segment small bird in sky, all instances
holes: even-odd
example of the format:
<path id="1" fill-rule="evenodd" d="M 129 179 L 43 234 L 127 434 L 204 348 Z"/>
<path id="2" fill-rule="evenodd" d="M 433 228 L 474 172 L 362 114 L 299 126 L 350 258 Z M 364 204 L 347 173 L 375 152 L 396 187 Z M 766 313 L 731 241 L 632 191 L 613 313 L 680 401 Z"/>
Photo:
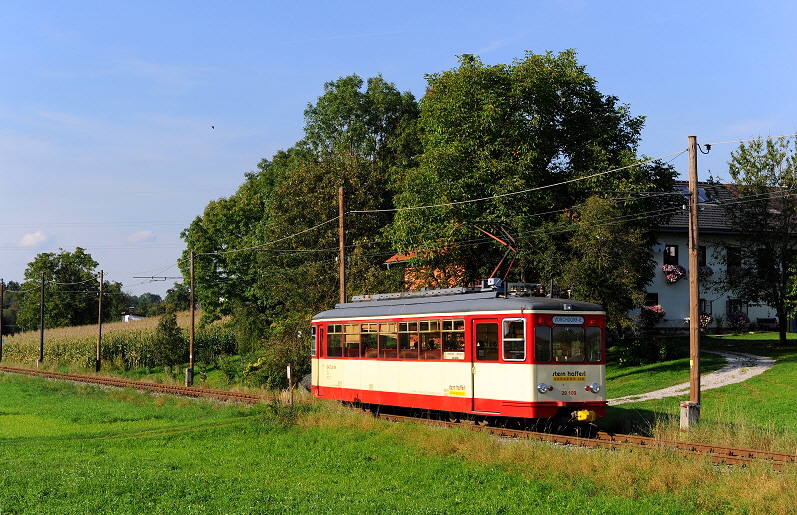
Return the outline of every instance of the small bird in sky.
<path id="1" fill-rule="evenodd" d="M 215 126 L 211 126 L 212 129 L 215 129 Z"/>

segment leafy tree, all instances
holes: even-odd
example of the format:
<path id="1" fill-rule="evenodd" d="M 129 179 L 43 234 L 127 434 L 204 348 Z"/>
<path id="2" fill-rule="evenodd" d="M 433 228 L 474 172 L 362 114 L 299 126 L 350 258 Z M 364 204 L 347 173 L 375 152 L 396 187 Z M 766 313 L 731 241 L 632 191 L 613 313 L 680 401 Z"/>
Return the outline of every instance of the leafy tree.
<path id="1" fill-rule="evenodd" d="M 174 283 L 173 287 L 167 290 L 164 302 L 167 310 L 178 311 L 190 310 L 190 287 L 184 283 Z"/>
<path id="2" fill-rule="evenodd" d="M 161 316 L 155 332 L 154 343 L 154 363 L 161 365 L 172 366 L 186 361 L 188 357 L 188 347 L 185 336 L 179 327 L 176 320 L 176 314 L 173 312 L 169 312 Z"/>
<path id="3" fill-rule="evenodd" d="M 640 164 L 635 154 L 644 118 L 631 116 L 628 106 L 620 104 L 616 97 L 601 94 L 596 82 L 577 61 L 574 50 L 540 55 L 530 53 L 509 65 L 486 65 L 473 55 L 462 55 L 458 69 L 428 76 L 428 94 L 421 100 L 420 131 L 423 150 L 417 167 L 407 169 L 399 179 L 400 191 L 395 201 L 398 207 L 439 206 L 430 209 L 403 209 L 396 216 L 389 233 L 398 250 L 417 253 L 415 263 L 430 268 L 458 267 L 461 285 L 490 275 L 506 249 L 475 228 L 502 225 L 515 237 L 517 254 L 511 279 L 545 282 L 563 273 L 557 247 L 566 245 L 567 234 L 540 238 L 541 234 L 556 234 L 561 212 L 587 200 L 594 191 L 670 191 L 674 177 L 673 169 L 660 163 Z M 646 217 L 659 201 L 631 197 L 622 209 L 649 232 L 662 219 Z"/>
<path id="4" fill-rule="evenodd" d="M 160 295 L 147 292 L 139 296 L 138 297 L 136 306 L 137 312 L 145 316 L 157 315 L 160 309 L 160 306 L 163 301 Z"/>
<path id="5" fill-rule="evenodd" d="M 753 304 L 764 303 L 774 308 L 779 319 L 780 344 L 786 344 L 786 324 L 788 317 L 788 309 L 797 299 L 795 256 L 797 256 L 797 199 L 792 194 L 797 184 L 797 154 L 794 143 L 788 138 L 766 139 L 759 138 L 748 143 L 742 143 L 731 155 L 729 170 L 738 200 L 721 204 L 729 222 L 736 231 L 734 241 L 719 242 L 714 258 L 727 269 L 727 274 L 714 278 L 713 287 Z"/>
<path id="6" fill-rule="evenodd" d="M 28 330 L 39 329 L 40 297 L 41 280 L 43 273 L 45 290 L 44 323 L 47 328 L 93 324 L 97 322 L 98 314 L 99 283 L 98 274 L 94 272 L 98 264 L 84 249 L 77 247 L 73 253 L 60 249 L 59 253 L 41 253 L 28 266 L 25 272 L 25 280 L 20 290 L 25 293 L 21 300 L 18 316 L 18 324 Z M 105 281 L 103 290 L 112 296 L 121 292 L 121 284 Z M 109 320 L 114 316 L 112 303 L 103 303 L 103 320 Z"/>
<path id="7" fill-rule="evenodd" d="M 643 304 L 645 296 L 645 287 L 652 281 L 655 271 L 655 262 L 649 242 L 642 228 L 634 225 L 625 218 L 623 209 L 610 200 L 593 196 L 567 215 L 562 215 L 563 229 L 569 232 L 568 245 L 556 248 L 560 251 L 556 258 L 564 263 L 559 281 L 561 288 L 570 290 L 572 297 L 601 304 L 606 309 L 608 320 L 619 330 L 622 325 L 630 324 L 629 311 Z"/>
<path id="8" fill-rule="evenodd" d="M 189 252 L 194 251 L 196 296 L 209 319 L 233 313 L 240 331 L 238 340 L 254 350 L 275 321 L 285 318 L 291 310 L 306 313 L 326 308 L 337 299 L 338 268 L 335 258 L 337 247 L 338 186 L 344 186 L 346 207 L 350 210 L 386 210 L 393 207 L 391 186 L 400 169 L 412 165 L 418 142 L 414 135 L 418 107 L 410 93 L 399 93 L 393 85 L 378 77 L 364 81 L 354 74 L 326 84 L 323 95 L 305 111 L 305 139 L 259 164 L 259 172 L 247 174 L 245 182 L 233 196 L 212 202 L 182 235 L 188 248 L 180 265 L 186 278 L 188 274 Z M 391 253 L 388 243 L 378 242 L 377 236 L 390 219 L 390 213 L 346 216 L 349 252 L 354 258 L 350 263 L 350 292 L 395 280 L 395 272 L 381 272 L 378 265 Z"/>
<path id="9" fill-rule="evenodd" d="M 19 310 L 21 297 L 20 290 L 20 283 L 13 281 L 9 281 L 4 287 L 3 303 L 2 330 L 3 335 L 13 334 L 19 331 L 17 323 L 17 314 Z"/>

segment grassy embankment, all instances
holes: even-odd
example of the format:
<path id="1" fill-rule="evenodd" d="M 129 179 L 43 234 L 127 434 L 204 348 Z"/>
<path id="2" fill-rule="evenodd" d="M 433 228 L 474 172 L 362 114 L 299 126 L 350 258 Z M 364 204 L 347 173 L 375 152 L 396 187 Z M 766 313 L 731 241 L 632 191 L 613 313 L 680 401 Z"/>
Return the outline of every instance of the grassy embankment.
<path id="1" fill-rule="evenodd" d="M 797 334 L 789 334 L 789 346 L 779 347 L 776 333 L 759 333 L 720 337 L 702 337 L 701 344 L 703 349 L 724 350 L 742 352 L 774 358 L 777 362 L 771 370 L 743 382 L 701 392 L 701 424 L 687 435 L 690 440 L 714 443 L 731 444 L 735 446 L 797 453 L 797 413 L 794 408 L 797 396 Z M 688 400 L 688 396 L 619 405 L 610 409 L 605 424 L 623 429 L 648 427 L 650 432 L 666 438 L 684 438 L 679 432 L 679 402 Z M 641 393 L 688 381 L 688 360 L 678 360 L 683 364 L 676 367 L 677 361 L 640 367 L 622 368 L 608 367 L 607 389 L 611 398 L 633 393 L 628 391 L 630 384 L 637 383 L 631 388 Z M 701 364 L 713 363 L 710 368 L 719 368 L 722 363 L 707 353 L 701 355 Z M 616 390 L 629 393 L 615 394 L 614 383 L 619 383 Z"/>
<path id="2" fill-rule="evenodd" d="M 501 442 L 465 431 L 448 431 L 405 424 L 392 425 L 321 402 L 296 411 L 275 405 L 249 407 L 224 405 L 6 376 L 0 376 L 0 504 L 3 513 L 348 513 L 647 513 L 792 513 L 797 502 L 797 470 L 774 473 L 765 466 L 731 469 L 667 453 L 562 450 L 539 444 Z M 772 356 L 779 360 L 771 371 L 740 384 L 704 392 L 701 426 L 681 438 L 710 440 L 746 446 L 797 452 L 793 406 L 797 400 L 797 350 L 773 348 L 773 336 L 705 339 L 705 347 L 721 347 Z M 677 437 L 678 398 L 610 407 L 609 419 L 646 421 L 659 433 Z M 614 384 L 636 380 L 641 392 L 688 380 L 688 368 L 677 373 L 678 363 L 610 370 L 609 392 Z"/>
<path id="3" fill-rule="evenodd" d="M 565 450 L 537 443 L 504 442 L 467 431 L 452 431 L 406 424 L 389 424 L 333 404 L 321 403 L 292 408 L 275 405 L 244 406 L 220 404 L 0 374 L 0 508 L 3 513 L 79 514 L 212 513 L 490 513 L 521 514 L 602 513 L 622 514 L 659 513 L 682 514 L 712 513 L 791 514 L 797 499 L 797 470 L 774 473 L 764 465 L 747 469 L 716 467 L 708 462 L 666 453 Z"/>

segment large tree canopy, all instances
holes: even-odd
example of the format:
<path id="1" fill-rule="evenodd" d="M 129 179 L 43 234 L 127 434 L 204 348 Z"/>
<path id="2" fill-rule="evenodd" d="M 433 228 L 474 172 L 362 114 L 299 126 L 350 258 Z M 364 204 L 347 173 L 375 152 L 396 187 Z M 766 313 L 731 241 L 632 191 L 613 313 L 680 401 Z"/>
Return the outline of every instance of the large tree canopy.
<path id="1" fill-rule="evenodd" d="M 353 258 L 347 265 L 350 271 L 349 290 L 355 293 L 362 288 L 381 288 L 393 275 L 379 268 L 390 248 L 377 238 L 384 226 L 391 221 L 389 210 L 393 205 L 392 178 L 403 168 L 411 166 L 419 147 L 414 130 L 419 108 L 411 94 L 401 92 L 378 76 L 365 82 L 355 74 L 326 84 L 323 95 L 305 110 L 305 138 L 290 149 L 260 163 L 258 172 L 247 174 L 246 181 L 233 196 L 212 202 L 182 235 L 188 247 L 180 266 L 187 277 L 189 252 L 195 251 L 196 294 L 207 314 L 214 317 L 234 313 L 245 322 L 250 332 L 263 329 L 294 312 L 308 313 L 325 308 L 337 298 L 338 265 L 335 261 L 337 246 L 338 187 L 344 187 L 346 210 L 380 212 L 384 214 L 350 216 L 346 218 L 348 252 Z"/>
<path id="2" fill-rule="evenodd" d="M 292 312 L 303 316 L 333 305 L 338 297 L 338 267 L 337 190 L 343 185 L 346 205 L 347 291 L 351 294 L 401 290 L 402 270 L 386 270 L 381 264 L 395 252 L 412 253 L 432 278 L 451 277 L 461 286 L 489 275 L 505 251 L 489 234 L 499 232 L 515 241 L 512 280 L 547 282 L 552 279 L 586 299 L 613 303 L 612 313 L 638 305 L 641 289 L 654 273 L 649 248 L 651 228 L 661 221 L 669 201 L 636 193 L 671 190 L 675 173 L 670 166 L 638 159 L 636 151 L 643 120 L 611 96 L 603 95 L 570 50 L 559 54 L 529 54 L 509 65 L 486 65 L 474 56 L 462 56 L 459 68 L 428 76 L 429 87 L 420 104 L 380 76 L 365 81 L 354 74 L 325 84 L 323 94 L 305 110 L 305 136 L 300 142 L 260 164 L 234 195 L 211 202 L 182 235 L 188 246 L 180 265 L 187 279 L 189 252 L 195 252 L 196 295 L 208 317 L 232 314 L 248 334 L 258 336 L 283 325 Z M 585 281 L 579 271 L 598 270 L 605 253 L 594 253 L 592 236 L 605 235 L 612 266 L 630 271 L 610 278 L 621 280 L 614 299 L 606 295 L 612 287 Z M 600 229 L 601 215 L 614 218 L 610 229 Z M 617 249 L 634 244 L 640 251 L 619 255 Z M 581 223 L 563 215 L 577 212 Z"/>
<path id="3" fill-rule="evenodd" d="M 738 200 L 721 204 L 732 227 L 738 231 L 735 240 L 719 242 L 715 259 L 726 267 L 727 273 L 711 281 L 714 287 L 733 294 L 736 298 L 752 304 L 764 303 L 775 308 L 780 324 L 780 342 L 785 345 L 789 304 L 797 298 L 795 283 L 797 272 L 792 266 L 797 255 L 797 200 L 792 193 L 797 185 L 797 150 L 794 143 L 785 138 L 771 139 L 758 139 L 742 144 L 731 155 L 729 170 Z"/>
<path id="4" fill-rule="evenodd" d="M 559 224 L 559 215 L 599 191 L 658 191 L 671 189 L 674 174 L 670 167 L 659 164 L 633 166 L 643 118 L 630 115 L 629 107 L 598 91 L 596 82 L 577 61 L 574 50 L 560 53 L 529 54 L 509 65 L 486 65 L 472 55 L 461 56 L 459 68 L 428 76 L 428 92 L 421 102 L 420 132 L 423 145 L 418 167 L 407 169 L 400 179 L 400 192 L 395 202 L 402 210 L 396 216 L 390 232 L 397 249 L 416 253 L 418 263 L 437 268 L 456 265 L 461 285 L 490 274 L 504 250 L 474 228 L 499 223 L 515 234 L 517 245 L 516 279 L 546 281 L 562 271 L 550 269 L 550 251 L 561 239 L 539 237 L 541 228 Z M 655 207 L 654 200 L 628 199 L 623 208 L 627 212 L 648 213 Z M 635 221 L 639 226 L 650 228 L 658 221 L 640 215 Z"/>
<path id="5" fill-rule="evenodd" d="M 25 293 L 21 301 L 16 323 L 26 330 L 38 329 L 40 325 L 41 285 L 44 278 L 44 326 L 50 328 L 94 324 L 98 321 L 99 274 L 95 272 L 98 263 L 79 246 L 73 253 L 61 249 L 59 253 L 41 253 L 29 264 L 24 274 L 25 280 L 20 290 Z M 105 299 L 103 303 L 103 320 L 107 321 L 122 311 L 123 301 L 120 283 L 104 281 L 103 294 Z"/>

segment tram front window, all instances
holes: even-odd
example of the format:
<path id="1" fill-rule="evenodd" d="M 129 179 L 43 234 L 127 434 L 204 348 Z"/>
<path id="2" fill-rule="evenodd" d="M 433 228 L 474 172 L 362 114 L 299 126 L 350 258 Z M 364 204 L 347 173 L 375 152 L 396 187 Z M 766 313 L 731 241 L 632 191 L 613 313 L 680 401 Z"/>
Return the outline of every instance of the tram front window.
<path id="1" fill-rule="evenodd" d="M 548 362 L 552 360 L 551 335 L 551 328 L 547 326 L 537 326 L 535 329 L 535 338 L 534 359 L 538 362 Z"/>
<path id="2" fill-rule="evenodd" d="M 586 359 L 590 362 L 599 362 L 602 358 L 601 352 L 602 348 L 602 337 L 601 328 L 597 327 L 588 327 L 586 331 Z"/>
<path id="3" fill-rule="evenodd" d="M 553 356 L 555 361 L 564 362 L 579 362 L 585 360 L 585 335 L 583 327 L 573 326 L 557 326 L 553 328 L 552 338 L 553 348 Z"/>

